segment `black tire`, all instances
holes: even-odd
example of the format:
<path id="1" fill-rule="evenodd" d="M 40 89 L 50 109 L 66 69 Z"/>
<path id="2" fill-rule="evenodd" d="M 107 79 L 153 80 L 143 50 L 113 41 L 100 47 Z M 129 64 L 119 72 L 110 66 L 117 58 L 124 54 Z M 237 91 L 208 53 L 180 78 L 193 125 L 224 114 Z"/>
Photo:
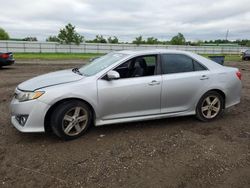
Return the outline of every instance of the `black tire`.
<path id="1" fill-rule="evenodd" d="M 201 97 L 201 98 L 198 103 L 196 107 L 196 118 L 204 122 L 212 121 L 213 120 L 217 118 L 222 115 L 222 114 L 224 110 L 224 104 L 225 102 L 223 96 L 219 93 L 215 91 L 210 91 L 206 93 Z M 217 108 L 215 105 L 215 108 L 219 109 L 219 110 L 215 112 L 211 112 L 211 118 L 209 118 L 205 116 L 206 110 L 204 110 L 202 113 L 203 106 L 204 108 L 204 109 L 208 106 L 210 107 L 207 107 L 212 109 L 212 111 L 213 111 L 213 107 L 212 107 L 208 105 L 204 106 L 204 104 L 208 103 L 206 101 L 206 100 L 208 97 L 213 99 L 214 98 L 215 100 L 215 96 L 218 100 L 218 103 Z M 207 111 L 207 115 L 208 117 L 208 113 Z"/>
<path id="2" fill-rule="evenodd" d="M 53 131 L 58 137 L 64 140 L 70 140 L 75 139 L 81 136 L 87 131 L 90 126 L 92 122 L 92 113 L 90 107 L 85 103 L 81 101 L 77 100 L 69 100 L 71 101 L 66 101 L 60 104 L 56 107 L 52 113 L 51 119 L 51 123 L 50 124 Z M 66 131 L 65 124 L 65 116 L 76 108 L 81 110 L 85 110 L 83 111 L 86 112 L 86 116 L 87 118 L 86 122 L 83 127 L 82 125 L 82 129 L 78 134 L 75 126 L 72 126 L 71 131 L 74 127 L 76 133 L 73 135 L 66 134 L 65 129 Z M 78 123 L 78 128 L 79 126 L 79 121 Z"/>

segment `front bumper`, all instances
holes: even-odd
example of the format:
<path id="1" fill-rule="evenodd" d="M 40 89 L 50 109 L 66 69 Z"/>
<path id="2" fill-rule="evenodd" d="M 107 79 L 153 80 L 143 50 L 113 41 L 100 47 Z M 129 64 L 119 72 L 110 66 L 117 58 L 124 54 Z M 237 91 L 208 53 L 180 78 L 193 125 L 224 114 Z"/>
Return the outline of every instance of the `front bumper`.
<path id="1" fill-rule="evenodd" d="M 21 132 L 45 132 L 44 123 L 46 113 L 48 110 L 50 106 L 38 100 L 33 100 L 24 102 L 20 102 L 14 98 L 13 99 L 10 104 L 11 116 L 11 122 L 16 129 L 17 129 Z M 19 115 L 28 115 L 28 118 L 24 126 L 23 126 L 17 121 L 16 116 L 18 116 Z"/>

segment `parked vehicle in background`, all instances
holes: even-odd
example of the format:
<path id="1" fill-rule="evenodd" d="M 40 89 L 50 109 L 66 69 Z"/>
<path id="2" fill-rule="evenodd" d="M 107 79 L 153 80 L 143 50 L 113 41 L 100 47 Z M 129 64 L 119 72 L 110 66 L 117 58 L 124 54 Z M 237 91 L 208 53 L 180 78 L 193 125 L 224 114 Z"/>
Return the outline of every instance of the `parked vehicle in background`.
<path id="1" fill-rule="evenodd" d="M 242 58 L 243 62 L 245 60 L 250 60 L 250 50 L 246 50 L 242 52 Z"/>
<path id="2" fill-rule="evenodd" d="M 15 60 L 13 56 L 13 53 L 11 52 L 5 53 L 1 53 L 0 51 L 0 67 L 4 66 L 8 66 L 14 64 Z"/>
<path id="3" fill-rule="evenodd" d="M 210 121 L 216 118 L 222 114 L 223 110 L 239 103 L 241 95 L 241 74 L 237 68 L 223 66 L 213 61 L 191 52 L 172 50 L 150 50 L 136 51 L 125 51 L 113 52 L 98 58 L 79 69 L 77 68 L 51 73 L 36 77 L 20 84 L 16 89 L 14 97 L 11 103 L 11 122 L 20 132 L 43 132 L 50 127 L 56 135 L 66 140 L 73 139 L 78 137 L 85 133 L 89 126 L 93 125 L 98 126 L 108 124 L 120 123 L 163 118 L 178 116 L 195 115 L 200 121 Z"/>

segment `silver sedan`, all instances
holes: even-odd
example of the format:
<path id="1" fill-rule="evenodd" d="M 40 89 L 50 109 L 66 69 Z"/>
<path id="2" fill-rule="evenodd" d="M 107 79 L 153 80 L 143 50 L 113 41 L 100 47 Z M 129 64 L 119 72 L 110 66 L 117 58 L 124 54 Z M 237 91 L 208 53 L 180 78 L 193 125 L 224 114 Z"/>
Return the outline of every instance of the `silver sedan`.
<path id="1" fill-rule="evenodd" d="M 90 63 L 79 69 L 76 68 L 47 74 L 39 76 L 24 82 L 17 86 L 14 97 L 11 103 L 11 120 L 13 125 L 21 132 L 43 132 L 47 130 L 52 129 L 55 134 L 61 138 L 67 140 L 76 138 L 84 134 L 91 125 L 99 126 L 101 125 L 155 119 L 178 116 L 195 115 L 200 121 L 210 121 L 220 116 L 225 109 L 239 103 L 241 94 L 241 74 L 237 68 L 223 66 L 201 56 L 190 52 L 170 50 L 148 50 L 144 51 L 125 51 L 113 52 L 95 59 Z"/>

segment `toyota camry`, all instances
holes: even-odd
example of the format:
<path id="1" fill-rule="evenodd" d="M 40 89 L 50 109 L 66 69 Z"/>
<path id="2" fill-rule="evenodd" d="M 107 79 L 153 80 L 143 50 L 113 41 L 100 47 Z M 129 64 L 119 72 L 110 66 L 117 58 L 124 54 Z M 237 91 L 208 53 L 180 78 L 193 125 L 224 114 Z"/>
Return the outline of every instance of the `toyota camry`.
<path id="1" fill-rule="evenodd" d="M 91 125 L 98 126 L 103 125 L 163 118 L 178 116 L 195 115 L 200 121 L 210 121 L 219 117 L 225 109 L 237 104 L 240 102 L 241 90 L 241 72 L 236 68 L 223 66 L 212 61 L 206 58 L 191 52 L 171 50 L 144 50 L 136 51 L 124 51 L 112 52 L 96 59 L 82 67 L 50 73 L 33 78 L 18 85 L 15 90 L 15 94 L 11 104 L 11 122 L 20 132 L 44 132 L 51 129 L 56 135 L 65 140 L 74 139 L 84 134 Z"/>

